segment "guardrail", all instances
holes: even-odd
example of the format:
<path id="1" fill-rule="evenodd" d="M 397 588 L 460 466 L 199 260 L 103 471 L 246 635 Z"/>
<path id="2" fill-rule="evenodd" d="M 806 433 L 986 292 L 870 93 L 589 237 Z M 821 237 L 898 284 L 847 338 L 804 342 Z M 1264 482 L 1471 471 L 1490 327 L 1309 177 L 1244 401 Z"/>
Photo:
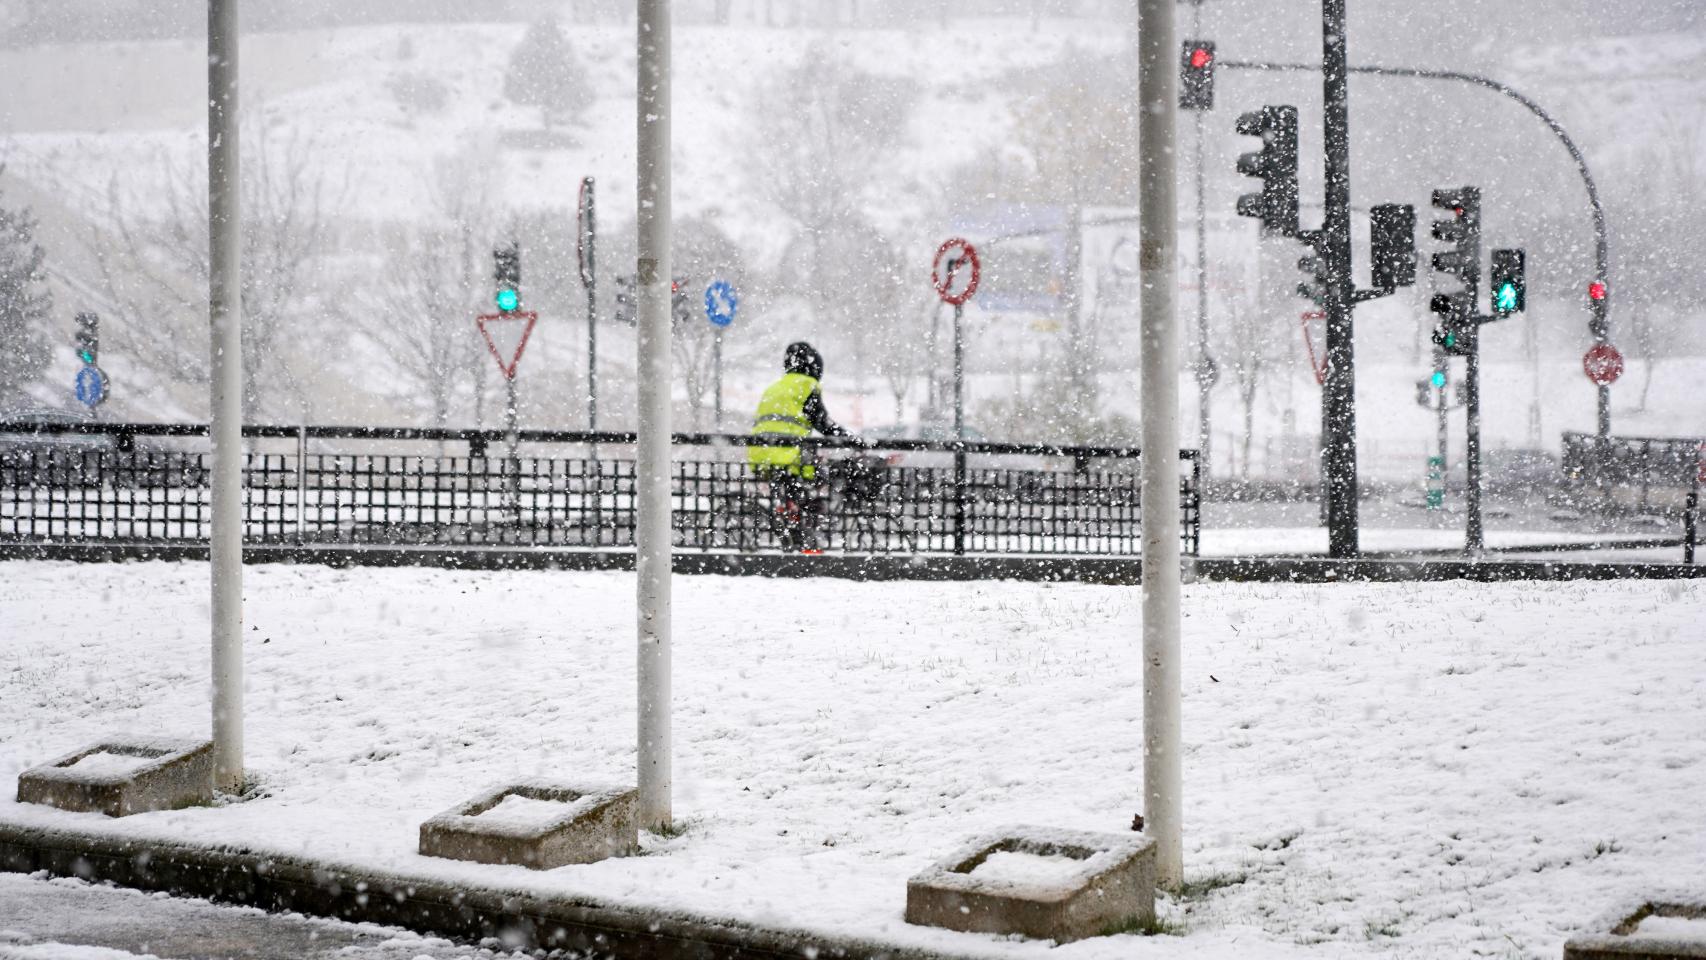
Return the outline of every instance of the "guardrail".
<path id="1" fill-rule="evenodd" d="M 1597 500 L 1606 507 L 1633 512 L 1675 515 L 1683 512 L 1688 494 L 1700 481 L 1706 466 L 1706 438 L 1599 437 L 1588 433 L 1564 433 L 1563 438 L 1563 470 L 1567 490 L 1581 500 Z"/>
<path id="2" fill-rule="evenodd" d="M 1135 448 L 893 440 L 872 444 L 837 438 L 796 441 L 815 468 L 808 478 L 750 468 L 744 447 L 795 442 L 734 435 L 682 434 L 673 437 L 674 540 L 678 549 L 705 551 L 1068 556 L 1135 556 L 1141 553 L 1138 452 Z M 246 426 L 244 539 L 251 543 L 325 546 L 456 547 L 517 546 L 609 551 L 632 549 L 635 513 L 634 434 L 616 432 L 520 431 L 313 426 Z M 209 537 L 211 460 L 205 424 L 0 422 L 0 543 L 202 543 Z M 1200 542 L 1200 471 L 1195 450 L 1179 451 L 1183 552 L 1195 556 Z"/>

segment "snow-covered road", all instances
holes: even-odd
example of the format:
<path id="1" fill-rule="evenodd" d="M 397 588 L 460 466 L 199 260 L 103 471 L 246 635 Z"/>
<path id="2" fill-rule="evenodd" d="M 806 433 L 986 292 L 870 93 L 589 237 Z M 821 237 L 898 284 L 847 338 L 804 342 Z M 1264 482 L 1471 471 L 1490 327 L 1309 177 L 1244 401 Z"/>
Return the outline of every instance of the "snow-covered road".
<path id="1" fill-rule="evenodd" d="M 799 927 L 1023 956 L 1128 957 L 1136 945 L 1121 936 L 1056 948 L 909 928 L 901 920 L 905 878 L 983 828 L 1016 822 L 1123 831 L 1141 797 L 1138 589 L 1000 582 L 941 584 L 677 577 L 675 700 L 678 838 L 648 838 L 646 856 L 544 872 L 429 861 L 413 853 L 419 821 L 511 775 L 632 782 L 634 720 L 633 586 L 630 574 L 259 567 L 247 571 L 248 757 L 257 789 L 245 803 L 112 820 L 0 802 L 0 817 L 217 841 Z M 1185 591 L 1186 895 L 1163 907 L 1188 933 L 1142 944 L 1145 956 L 1557 956 L 1562 942 L 1612 903 L 1655 886 L 1706 885 L 1706 583 L 1192 585 Z M 208 728 L 205 564 L 87 564 L 0 563 L 0 780 L 108 731 L 202 734 Z"/>

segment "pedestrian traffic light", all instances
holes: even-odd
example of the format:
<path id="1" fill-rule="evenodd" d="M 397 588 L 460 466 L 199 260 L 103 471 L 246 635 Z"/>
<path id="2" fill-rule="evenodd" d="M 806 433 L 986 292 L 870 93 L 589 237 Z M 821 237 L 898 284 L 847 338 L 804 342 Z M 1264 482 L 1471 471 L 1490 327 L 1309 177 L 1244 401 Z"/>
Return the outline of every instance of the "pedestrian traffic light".
<path id="1" fill-rule="evenodd" d="M 1524 310 L 1526 302 L 1525 285 L 1525 252 L 1520 249 L 1502 249 L 1492 251 L 1489 277 L 1492 294 L 1492 310 L 1495 317 L 1502 318 Z"/>
<path id="2" fill-rule="evenodd" d="M 1469 293 L 1471 305 L 1479 286 L 1479 269 L 1481 218 L 1481 200 L 1479 187 L 1464 187 L 1454 190 L 1435 190 L 1432 194 L 1432 206 L 1448 211 L 1450 215 L 1432 222 L 1433 238 L 1451 244 L 1448 249 L 1434 253 L 1431 259 L 1433 270 L 1454 276 Z"/>
<path id="3" fill-rule="evenodd" d="M 1260 192 L 1239 196 L 1236 208 L 1238 215 L 1259 218 L 1264 232 L 1289 237 L 1298 235 L 1298 133 L 1297 110 L 1292 106 L 1264 106 L 1259 110 L 1241 115 L 1236 122 L 1236 130 L 1241 135 L 1262 137 L 1261 151 L 1242 154 L 1236 163 L 1239 173 L 1263 180 Z"/>
<path id="4" fill-rule="evenodd" d="M 1464 356 L 1473 351 L 1476 326 L 1476 319 L 1473 314 L 1473 298 L 1466 290 L 1453 293 L 1438 293 L 1431 298 L 1429 309 L 1440 317 L 1432 334 L 1432 340 L 1450 355 Z"/>
<path id="5" fill-rule="evenodd" d="M 97 364 L 99 344 L 99 316 L 91 312 L 79 312 L 75 318 L 77 328 L 74 341 L 77 354 L 82 363 L 86 365 Z"/>
<path id="6" fill-rule="evenodd" d="M 1179 108 L 1185 110 L 1210 110 L 1213 106 L 1215 55 L 1215 45 L 1212 41 L 1184 40 L 1181 51 L 1179 89 Z"/>
<path id="7" fill-rule="evenodd" d="M 1447 383 L 1447 374 L 1445 370 L 1435 370 L 1429 380 L 1430 385 L 1435 389 L 1444 389 Z"/>
<path id="8" fill-rule="evenodd" d="M 518 310 L 521 304 L 520 286 L 521 278 L 519 245 L 512 242 L 509 246 L 494 249 L 494 278 L 496 282 L 495 302 L 499 310 L 506 313 Z"/>
<path id="9" fill-rule="evenodd" d="M 1605 301 L 1607 293 L 1607 285 L 1603 282 L 1595 280 L 1588 285 L 1588 294 L 1591 301 Z"/>
<path id="10" fill-rule="evenodd" d="M 1298 259 L 1298 268 L 1306 275 L 1306 279 L 1297 286 L 1297 293 L 1322 306 L 1326 301 L 1328 282 L 1325 259 L 1317 255 L 1309 255 Z"/>
<path id="11" fill-rule="evenodd" d="M 1419 406 L 1426 407 L 1432 406 L 1433 389 L 1428 379 L 1416 380 L 1416 402 Z"/>
<path id="12" fill-rule="evenodd" d="M 1414 284 L 1416 270 L 1415 233 L 1415 213 L 1412 205 L 1384 204 L 1371 208 L 1372 284 L 1377 289 L 1387 291 Z"/>

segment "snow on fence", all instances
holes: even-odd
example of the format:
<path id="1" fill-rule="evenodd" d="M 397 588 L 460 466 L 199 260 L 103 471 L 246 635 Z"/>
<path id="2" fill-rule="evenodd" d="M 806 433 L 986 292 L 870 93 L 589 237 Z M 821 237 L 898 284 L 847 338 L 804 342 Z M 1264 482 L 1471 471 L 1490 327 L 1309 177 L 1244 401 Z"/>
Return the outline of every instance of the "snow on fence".
<path id="1" fill-rule="evenodd" d="M 1138 451 L 1131 448 L 894 440 L 872 448 L 848 439 L 801 441 L 804 456 L 817 464 L 811 479 L 761 473 L 748 466 L 745 436 L 677 435 L 672 482 L 676 547 L 700 551 L 771 552 L 805 549 L 840 553 L 1136 556 L 1141 550 Z M 635 475 L 632 434 L 525 430 L 515 437 L 515 455 L 502 431 L 319 427 L 249 427 L 245 471 L 245 539 L 251 543 L 447 547 L 534 546 L 591 550 L 627 550 L 634 545 Z M 204 426 L 184 424 L 0 423 L 0 542 L 206 542 L 210 526 L 210 457 Z M 1179 452 L 1183 552 L 1196 555 L 1201 531 L 1196 451 Z M 766 446 L 793 442 L 766 437 Z"/>

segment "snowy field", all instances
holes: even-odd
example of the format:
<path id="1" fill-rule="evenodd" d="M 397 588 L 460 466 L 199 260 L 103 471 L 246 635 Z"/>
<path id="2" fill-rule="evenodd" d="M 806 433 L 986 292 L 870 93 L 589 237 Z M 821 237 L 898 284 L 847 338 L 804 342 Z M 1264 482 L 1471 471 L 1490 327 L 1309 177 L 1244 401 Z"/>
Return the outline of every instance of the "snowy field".
<path id="1" fill-rule="evenodd" d="M 1142 796 L 1137 589 L 1006 583 L 945 584 L 676 578 L 676 838 L 647 837 L 645 856 L 542 872 L 424 860 L 413 853 L 420 821 L 513 775 L 631 782 L 633 759 L 632 576 L 623 574 L 491 573 L 269 566 L 247 571 L 248 756 L 256 787 L 246 802 L 115 820 L 0 802 L 0 818 L 232 844 L 795 927 L 1022 957 L 1557 957 L 1563 942 L 1614 903 L 1659 887 L 1706 889 L 1706 583 L 1194 585 L 1185 592 L 1186 894 L 1162 905 L 1178 936 L 1102 938 L 1059 948 L 907 927 L 901 920 L 906 878 L 981 829 L 1018 822 L 1120 832 Z M 195 734 L 207 730 L 206 571 L 204 564 L 80 565 L 12 562 L 0 565 L 0 781 L 105 732 Z"/>

